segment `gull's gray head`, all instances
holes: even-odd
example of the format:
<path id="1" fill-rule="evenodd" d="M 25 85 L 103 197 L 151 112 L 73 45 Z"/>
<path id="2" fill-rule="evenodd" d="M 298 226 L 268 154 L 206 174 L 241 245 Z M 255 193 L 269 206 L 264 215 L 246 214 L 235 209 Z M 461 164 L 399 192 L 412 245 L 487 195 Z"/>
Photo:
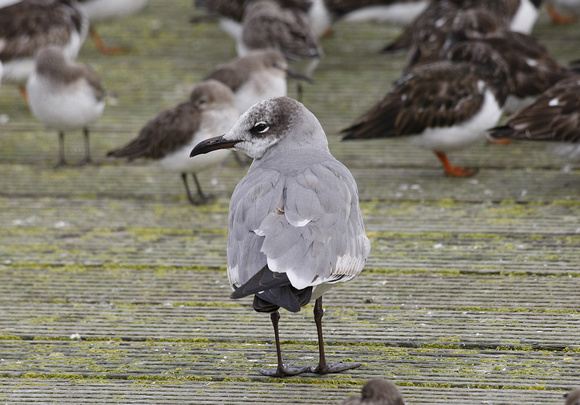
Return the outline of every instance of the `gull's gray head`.
<path id="1" fill-rule="evenodd" d="M 191 152 L 191 156 L 206 153 L 216 149 L 233 148 L 243 152 L 253 159 L 260 159 L 269 155 L 274 146 L 277 153 L 284 153 L 288 151 L 303 148 L 316 148 L 328 150 L 328 144 L 326 136 L 320 124 L 314 115 L 299 102 L 287 97 L 278 97 L 265 100 L 254 105 L 240 117 L 238 121 L 230 131 L 221 137 L 211 138 L 197 145 Z"/>

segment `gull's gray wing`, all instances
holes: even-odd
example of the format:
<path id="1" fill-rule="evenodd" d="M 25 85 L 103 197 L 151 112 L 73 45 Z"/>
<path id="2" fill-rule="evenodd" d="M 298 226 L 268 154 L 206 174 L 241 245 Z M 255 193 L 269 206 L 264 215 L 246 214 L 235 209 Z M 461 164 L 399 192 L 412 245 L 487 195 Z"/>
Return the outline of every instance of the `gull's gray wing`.
<path id="1" fill-rule="evenodd" d="M 240 182 L 233 195 L 230 207 L 230 233 L 228 243 L 228 273 L 232 286 L 236 288 L 245 283 L 266 265 L 271 271 L 286 273 L 293 287 L 299 290 L 325 282 L 345 281 L 357 275 L 363 268 L 371 245 L 366 236 L 358 202 L 358 193 L 354 179 L 348 169 L 330 155 L 325 159 L 319 156 L 314 159 L 307 152 L 293 160 L 294 169 L 282 172 L 275 167 L 282 162 L 273 162 L 252 167 L 245 178 Z"/>

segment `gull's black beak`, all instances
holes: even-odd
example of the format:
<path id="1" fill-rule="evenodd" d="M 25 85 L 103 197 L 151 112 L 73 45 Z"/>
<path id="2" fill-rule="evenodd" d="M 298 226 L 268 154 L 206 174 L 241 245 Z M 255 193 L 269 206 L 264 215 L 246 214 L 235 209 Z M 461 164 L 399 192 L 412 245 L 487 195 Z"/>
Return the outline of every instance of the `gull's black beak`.
<path id="1" fill-rule="evenodd" d="M 223 136 L 217 136 L 205 140 L 196 145 L 190 154 L 190 158 L 201 154 L 205 154 L 215 150 L 222 149 L 226 149 L 234 147 L 241 140 L 236 140 L 232 141 L 223 139 Z"/>
<path id="2" fill-rule="evenodd" d="M 314 84 L 314 80 L 311 78 L 296 71 L 289 68 L 287 68 L 286 71 L 287 75 L 293 78 L 298 80 L 302 80 L 307 82 L 310 84 Z"/>

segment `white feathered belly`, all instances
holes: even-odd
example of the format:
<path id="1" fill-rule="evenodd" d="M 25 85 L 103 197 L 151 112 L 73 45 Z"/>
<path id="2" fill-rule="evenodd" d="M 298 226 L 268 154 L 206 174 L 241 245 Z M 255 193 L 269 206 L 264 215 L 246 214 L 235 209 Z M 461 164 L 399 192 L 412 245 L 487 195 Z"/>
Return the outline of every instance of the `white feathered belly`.
<path id="1" fill-rule="evenodd" d="M 30 78 L 27 85 L 27 89 L 30 107 L 34 115 L 42 122 L 49 127 L 62 131 L 77 129 L 83 128 L 95 120 L 102 115 L 105 105 L 104 101 L 100 101 L 96 99 L 92 88 L 84 79 L 78 81 L 71 86 L 61 87 L 54 87 L 49 84 L 43 79 L 33 74 Z"/>
<path id="2" fill-rule="evenodd" d="M 447 152 L 462 149 L 480 140 L 485 138 L 485 131 L 495 125 L 501 116 L 502 110 L 490 90 L 486 90 L 484 98 L 484 102 L 480 111 L 467 121 L 452 127 L 441 127 L 429 128 L 418 135 L 410 136 L 410 142 L 414 145 L 434 151 Z"/>

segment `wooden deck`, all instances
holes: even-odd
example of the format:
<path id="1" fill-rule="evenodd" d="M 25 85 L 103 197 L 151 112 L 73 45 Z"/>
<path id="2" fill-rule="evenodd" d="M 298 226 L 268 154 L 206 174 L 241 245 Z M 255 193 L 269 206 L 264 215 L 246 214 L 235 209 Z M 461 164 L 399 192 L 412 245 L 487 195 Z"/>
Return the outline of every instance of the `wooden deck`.
<path id="1" fill-rule="evenodd" d="M 329 358 L 362 361 L 360 368 L 340 374 L 321 377 L 311 374 L 280 380 L 260 376 L 260 365 L 276 363 L 269 317 L 251 310 L 250 300 L 231 301 L 225 268 L 229 195 L 245 171 L 230 160 L 201 179 L 205 189 L 217 197 L 211 205 L 195 208 L 187 204 L 179 177 L 144 161 L 130 164 L 105 158 L 105 152 L 132 139 L 143 124 L 161 109 L 187 98 L 189 89 L 217 64 L 235 57 L 234 42 L 214 24 L 189 25 L 188 19 L 196 13 L 188 0 L 151 0 L 145 11 L 132 19 L 99 26 L 106 41 L 131 47 L 127 56 L 102 57 L 88 40 L 78 58 L 97 69 L 111 95 L 104 116 L 93 127 L 93 151 L 99 166 L 56 169 L 57 134 L 44 128 L 31 115 L 15 87 L 4 83 L 0 90 L 0 394 L 1 403 L 118 404 L 338 404 L 372 377 L 385 377 L 399 384 L 408 404 L 563 404 L 562 394 L 580 383 L 580 172 L 549 155 L 542 144 L 516 143 L 506 146 L 478 145 L 450 156 L 453 163 L 481 168 L 471 179 L 448 179 L 433 155 L 399 140 L 340 144 L 338 131 L 378 100 L 400 74 L 405 55 L 386 57 L 376 52 L 400 31 L 400 27 L 339 22 L 323 44 L 327 56 L 315 74 L 316 85 L 305 87 L 304 103 L 318 116 L 329 137 L 331 151 L 351 169 L 359 184 L 363 214 L 373 248 L 365 271 L 356 279 L 327 294 L 324 323 Z M 282 313 L 281 330 L 286 360 L 311 365 L 318 360 L 311 306 L 297 314 Z M 579 56 L 580 25 L 554 27 L 543 13 L 533 33 L 564 63 Z M 67 156 L 80 161 L 83 151 L 81 134 L 67 135 Z"/>

